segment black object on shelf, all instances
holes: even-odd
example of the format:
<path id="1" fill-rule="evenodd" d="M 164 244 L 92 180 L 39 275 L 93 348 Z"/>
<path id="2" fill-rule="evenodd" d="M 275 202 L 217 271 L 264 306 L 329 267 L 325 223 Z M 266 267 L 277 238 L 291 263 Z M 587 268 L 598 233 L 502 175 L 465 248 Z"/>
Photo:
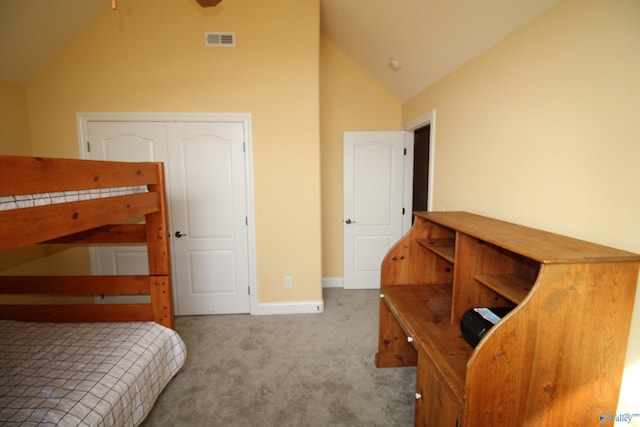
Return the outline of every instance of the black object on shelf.
<path id="1" fill-rule="evenodd" d="M 471 308 L 465 312 L 461 320 L 461 332 L 466 341 L 475 347 L 492 326 L 498 322 L 513 309 L 510 307 L 495 307 L 491 308 L 481 307 L 477 308 Z"/>

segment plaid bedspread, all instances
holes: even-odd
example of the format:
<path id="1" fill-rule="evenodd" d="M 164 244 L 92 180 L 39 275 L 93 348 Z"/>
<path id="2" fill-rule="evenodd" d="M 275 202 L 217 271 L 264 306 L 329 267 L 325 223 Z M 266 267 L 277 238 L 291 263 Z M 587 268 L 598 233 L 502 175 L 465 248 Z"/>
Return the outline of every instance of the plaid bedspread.
<path id="1" fill-rule="evenodd" d="M 152 322 L 102 323 L 36 323 L 0 320 L 0 425 L 17 426 L 135 426 L 140 424 L 149 413 L 158 395 L 183 365 L 186 357 L 186 347 L 177 332 Z"/>

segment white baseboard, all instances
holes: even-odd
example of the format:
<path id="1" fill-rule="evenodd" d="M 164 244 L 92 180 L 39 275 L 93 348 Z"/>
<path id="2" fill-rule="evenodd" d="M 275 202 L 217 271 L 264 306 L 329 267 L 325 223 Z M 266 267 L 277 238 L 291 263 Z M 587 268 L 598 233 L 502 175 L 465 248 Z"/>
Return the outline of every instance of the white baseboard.
<path id="1" fill-rule="evenodd" d="M 257 303 L 257 304 L 251 314 L 254 315 L 292 314 L 303 314 L 322 313 L 324 310 L 324 303 L 323 299 L 318 301 L 306 301 L 286 302 L 264 303 Z M 343 277 L 326 277 L 322 279 L 322 288 L 343 288 L 344 284 Z"/>
<path id="2" fill-rule="evenodd" d="M 251 315 L 256 315 L 292 314 L 305 314 L 322 313 L 324 310 L 324 300 L 319 300 L 317 301 L 307 301 L 287 302 L 265 303 L 258 303 Z"/>
<path id="3" fill-rule="evenodd" d="M 344 286 L 344 282 L 343 277 L 326 277 L 322 279 L 322 287 L 325 288 L 343 288 Z"/>

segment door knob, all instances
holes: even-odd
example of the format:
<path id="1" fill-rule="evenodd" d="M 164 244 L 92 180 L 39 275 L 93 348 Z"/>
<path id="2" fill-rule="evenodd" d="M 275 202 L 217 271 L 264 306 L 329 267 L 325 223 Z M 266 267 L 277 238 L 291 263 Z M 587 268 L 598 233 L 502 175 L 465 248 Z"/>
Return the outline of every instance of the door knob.
<path id="1" fill-rule="evenodd" d="M 345 221 L 347 225 L 348 224 L 356 223 L 356 221 L 352 221 L 351 219 L 348 219 Z"/>
<path id="2" fill-rule="evenodd" d="M 188 236 L 180 231 L 176 231 L 174 235 L 175 235 L 176 238 L 180 238 L 184 236 Z"/>

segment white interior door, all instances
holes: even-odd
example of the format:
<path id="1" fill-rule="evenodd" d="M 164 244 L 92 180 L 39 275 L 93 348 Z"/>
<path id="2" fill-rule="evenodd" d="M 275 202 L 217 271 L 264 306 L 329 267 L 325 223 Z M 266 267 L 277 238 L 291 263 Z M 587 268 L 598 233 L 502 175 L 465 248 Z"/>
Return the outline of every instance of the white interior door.
<path id="1" fill-rule="evenodd" d="M 245 124 L 241 121 L 224 122 L 128 121 L 87 120 L 86 125 L 86 138 L 90 143 L 90 149 L 83 157 L 100 160 L 135 161 L 163 161 L 165 165 L 170 218 L 173 282 L 176 315 L 191 315 L 221 313 L 250 313 L 250 272 L 248 243 L 247 174 L 245 158 Z M 95 274 L 148 274 L 146 247 L 139 245 L 115 246 L 92 247 L 92 269 Z M 135 296 L 130 302 L 137 302 L 139 298 Z"/>
<path id="2" fill-rule="evenodd" d="M 169 123 L 168 127 L 172 207 L 172 224 L 175 259 L 174 270 L 177 287 L 177 311 L 181 314 L 248 313 L 250 309 L 247 218 L 245 161 L 243 147 L 244 129 L 241 123 Z"/>
<path id="3" fill-rule="evenodd" d="M 409 138 L 410 132 L 345 132 L 344 139 L 344 289 L 357 289 L 380 288 L 380 267 L 382 259 L 393 244 L 402 237 L 403 223 L 403 179 L 405 138 Z"/>
<path id="4" fill-rule="evenodd" d="M 165 123 L 132 122 L 111 122 L 95 121 L 87 123 L 88 138 L 85 158 L 96 160 L 129 161 L 158 161 L 167 162 L 166 139 Z M 92 273 L 100 275 L 148 275 L 147 253 L 146 246 L 139 244 L 96 246 L 91 247 Z M 110 296 L 97 298 L 96 302 L 148 302 L 149 296 Z M 140 223 L 145 219 L 140 218 Z"/>

